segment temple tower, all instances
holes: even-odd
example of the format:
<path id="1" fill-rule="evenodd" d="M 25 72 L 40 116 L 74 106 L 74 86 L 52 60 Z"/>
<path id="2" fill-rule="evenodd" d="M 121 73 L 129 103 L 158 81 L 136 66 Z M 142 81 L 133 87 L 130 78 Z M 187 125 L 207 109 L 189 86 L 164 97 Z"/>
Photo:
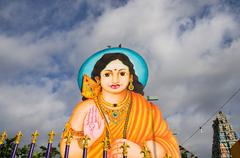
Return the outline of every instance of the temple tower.
<path id="1" fill-rule="evenodd" d="M 215 121 L 214 119 L 213 124 L 214 125 L 212 125 L 214 133 L 213 135 L 212 154 L 212 158 L 231 158 L 230 151 L 231 148 L 234 143 L 237 142 L 237 136 L 235 130 L 234 132 L 231 125 L 228 121 L 225 114 L 221 111 L 217 114 Z"/>

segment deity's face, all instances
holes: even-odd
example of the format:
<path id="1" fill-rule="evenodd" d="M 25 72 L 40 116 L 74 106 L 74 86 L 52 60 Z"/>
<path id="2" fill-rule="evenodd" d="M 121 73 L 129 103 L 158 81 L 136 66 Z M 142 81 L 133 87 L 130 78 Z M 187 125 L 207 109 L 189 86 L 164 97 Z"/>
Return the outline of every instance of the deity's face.
<path id="1" fill-rule="evenodd" d="M 117 59 L 112 61 L 101 71 L 100 76 L 101 85 L 102 89 L 110 93 L 116 94 L 121 92 L 128 88 L 130 76 L 130 74 L 128 66 L 124 65 L 120 60 Z"/>

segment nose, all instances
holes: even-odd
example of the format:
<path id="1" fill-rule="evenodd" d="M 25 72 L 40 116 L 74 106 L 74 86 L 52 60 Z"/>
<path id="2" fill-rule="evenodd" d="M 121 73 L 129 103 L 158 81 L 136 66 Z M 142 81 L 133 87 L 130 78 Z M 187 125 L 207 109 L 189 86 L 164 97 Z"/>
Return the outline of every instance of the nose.
<path id="1" fill-rule="evenodd" d="M 112 82 L 115 83 L 119 83 L 119 74 L 115 72 L 114 74 L 113 72 Z"/>

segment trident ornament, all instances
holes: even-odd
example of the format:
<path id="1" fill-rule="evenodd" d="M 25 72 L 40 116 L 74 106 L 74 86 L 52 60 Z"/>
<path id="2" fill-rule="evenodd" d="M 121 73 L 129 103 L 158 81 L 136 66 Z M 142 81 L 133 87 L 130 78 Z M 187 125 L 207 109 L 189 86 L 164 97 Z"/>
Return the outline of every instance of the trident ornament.
<path id="1" fill-rule="evenodd" d="M 49 137 L 47 149 L 46 153 L 45 158 L 50 158 L 51 151 L 52 147 L 52 145 L 54 138 L 55 134 L 53 130 L 48 134 L 49 136 Z"/>
<path id="2" fill-rule="evenodd" d="M 127 158 L 127 154 L 128 154 L 127 148 L 129 148 L 129 146 L 125 141 L 122 146 L 121 144 L 121 147 L 119 147 L 123 149 L 122 155 L 123 153 L 123 158 Z"/>
<path id="3" fill-rule="evenodd" d="M 7 134 L 5 130 L 1 135 L 0 144 L 0 151 L 2 146 L 3 145 L 6 138 L 7 138 Z"/>
<path id="4" fill-rule="evenodd" d="M 29 153 L 28 156 L 28 158 L 32 158 L 33 153 L 34 149 L 37 139 L 37 138 L 39 135 L 38 131 L 36 130 L 32 135 L 32 140 Z"/>
<path id="5" fill-rule="evenodd" d="M 21 138 L 23 135 L 21 131 L 20 130 L 16 136 L 16 138 L 14 148 L 11 155 L 11 158 L 15 158 L 17 149 L 20 142 Z"/>
<path id="6" fill-rule="evenodd" d="M 110 147 L 110 142 L 108 137 L 104 137 L 106 138 L 102 141 L 103 143 L 103 158 L 107 158 L 107 151 Z"/>
<path id="7" fill-rule="evenodd" d="M 71 141 L 73 137 L 72 132 L 68 129 L 67 128 L 65 139 L 66 137 L 66 144 L 64 158 L 68 158 L 69 152 Z M 65 131 L 64 132 L 65 134 Z"/>
<path id="8" fill-rule="evenodd" d="M 83 158 L 87 158 L 87 154 L 88 142 L 90 139 L 86 134 L 82 139 L 83 143 Z"/>
<path id="9" fill-rule="evenodd" d="M 140 152 L 143 153 L 144 157 L 142 158 L 152 158 L 151 153 L 146 144 L 147 143 L 144 143 L 143 150 Z"/>
<path id="10" fill-rule="evenodd" d="M 167 154 L 163 157 L 166 158 L 173 158 L 169 155 Z"/>

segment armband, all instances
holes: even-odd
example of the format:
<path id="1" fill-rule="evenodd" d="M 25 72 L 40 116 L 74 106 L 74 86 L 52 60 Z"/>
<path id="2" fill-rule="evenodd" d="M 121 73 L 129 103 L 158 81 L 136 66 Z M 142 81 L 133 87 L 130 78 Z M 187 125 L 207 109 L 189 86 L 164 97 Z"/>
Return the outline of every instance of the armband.
<path id="1" fill-rule="evenodd" d="M 65 126 L 65 128 L 62 134 L 62 139 L 66 138 L 66 137 L 69 131 L 70 132 L 71 132 L 72 135 L 74 139 L 77 138 L 82 138 L 84 136 L 84 132 L 82 131 L 78 131 L 74 130 L 69 122 L 67 122 Z"/>

